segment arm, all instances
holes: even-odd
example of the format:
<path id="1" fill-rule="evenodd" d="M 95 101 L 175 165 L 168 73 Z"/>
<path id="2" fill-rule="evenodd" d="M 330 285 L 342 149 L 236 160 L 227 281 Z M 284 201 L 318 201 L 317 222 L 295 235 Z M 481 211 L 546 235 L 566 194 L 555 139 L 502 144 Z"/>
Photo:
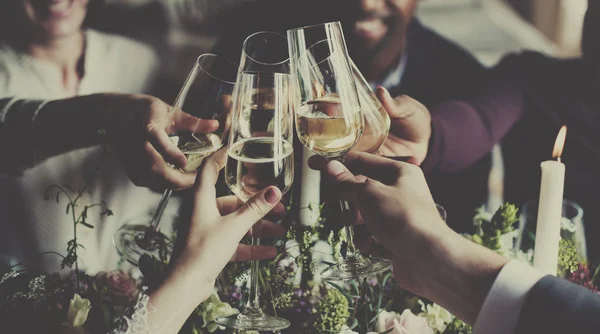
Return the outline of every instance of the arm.
<path id="1" fill-rule="evenodd" d="M 120 333 L 177 333 L 191 313 L 213 293 L 216 278 L 230 259 L 246 261 L 272 258 L 276 254 L 273 246 L 260 246 L 240 245 L 240 241 L 250 228 L 269 212 L 277 218 L 281 216 L 285 209 L 279 201 L 282 193 L 275 187 L 268 187 L 254 196 L 241 206 L 235 196 L 216 198 L 215 186 L 220 169 L 224 168 L 227 150 L 223 149 L 205 160 L 197 178 L 194 204 L 188 220 L 179 231 L 175 249 L 182 249 L 172 260 L 165 279 L 161 284 L 148 294 L 147 309 L 141 308 L 132 318 L 139 327 L 123 329 Z M 261 228 L 254 230 L 261 232 L 261 237 L 282 237 L 285 232 L 284 228 L 269 222 L 260 221 Z"/>
<path id="2" fill-rule="evenodd" d="M 541 333 L 595 333 L 600 325 L 600 295 L 563 280 L 549 276 L 542 278 L 543 274 L 531 267 L 518 261 L 509 261 L 502 256 L 468 240 L 451 230 L 440 218 L 427 187 L 422 171 L 413 165 L 367 154 L 350 153 L 346 161 L 347 167 L 336 161 L 328 162 L 314 156 L 310 161 L 311 167 L 322 170 L 331 183 L 338 198 L 349 201 L 358 207 L 363 221 L 371 235 L 356 236 L 357 245 L 364 250 L 393 260 L 394 277 L 399 285 L 442 306 L 467 323 L 474 324 L 474 334 Z"/>
<path id="3" fill-rule="evenodd" d="M 539 281 L 528 293 L 515 330 L 515 334 L 534 333 L 576 333 L 585 334 L 597 333 L 600 326 L 600 295 L 587 289 L 558 278 L 550 276 L 546 276 Z"/>
<path id="4" fill-rule="evenodd" d="M 497 84 L 489 88 L 485 94 L 470 101 L 450 101 L 438 105 L 431 110 L 431 124 L 432 132 L 429 150 L 427 157 L 422 165 L 423 171 L 438 170 L 445 172 L 455 172 L 466 168 L 491 151 L 492 147 L 502 139 L 520 118 L 524 109 L 524 99 L 521 92 L 514 86 L 506 84 Z"/>
<path id="5" fill-rule="evenodd" d="M 180 172 L 170 167 L 168 163 L 181 167 L 185 166 L 186 158 L 173 142 L 169 140 L 168 133 L 172 131 L 214 132 L 218 127 L 218 122 L 213 120 L 200 120 L 177 109 L 170 115 L 171 107 L 159 99 L 144 95 L 112 94 L 96 94 L 50 101 L 21 100 L 8 98 L 0 100 L 0 155 L 4 158 L 0 164 L 0 173 L 19 173 L 51 157 L 77 149 L 100 144 L 110 144 L 120 158 L 131 179 L 138 185 L 160 188 L 169 187 L 173 189 L 187 188 L 193 184 L 194 176 Z"/>

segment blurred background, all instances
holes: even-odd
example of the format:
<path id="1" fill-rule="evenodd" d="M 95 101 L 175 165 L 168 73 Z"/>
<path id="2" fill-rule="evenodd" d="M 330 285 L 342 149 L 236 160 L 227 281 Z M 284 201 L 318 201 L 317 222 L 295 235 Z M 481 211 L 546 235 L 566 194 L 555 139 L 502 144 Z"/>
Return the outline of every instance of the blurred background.
<path id="1" fill-rule="evenodd" d="M 424 24 L 461 45 L 471 52 L 484 64 L 490 66 L 495 64 L 503 54 L 524 49 L 536 50 L 561 57 L 569 57 L 578 55 L 580 51 L 581 28 L 585 11 L 587 7 L 587 0 L 421 0 L 418 11 L 418 15 Z M 94 28 L 139 38 L 154 45 L 161 52 L 167 72 L 174 73 L 184 78 L 198 55 L 209 50 L 218 36 L 218 29 L 210 19 L 217 14 L 241 2 L 254 0 L 107 0 L 108 7 L 107 11 L 119 7 L 110 20 L 99 20 L 93 23 Z M 138 19 L 131 20 L 132 15 Z"/>

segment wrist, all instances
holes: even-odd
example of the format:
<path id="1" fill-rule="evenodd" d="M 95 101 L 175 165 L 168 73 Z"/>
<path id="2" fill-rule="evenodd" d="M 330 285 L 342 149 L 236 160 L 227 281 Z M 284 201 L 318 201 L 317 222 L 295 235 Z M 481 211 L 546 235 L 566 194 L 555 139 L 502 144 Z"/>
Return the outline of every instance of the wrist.
<path id="1" fill-rule="evenodd" d="M 508 260 L 502 256 L 486 248 L 469 241 L 460 235 L 450 230 L 442 235 L 429 245 L 430 252 L 429 254 L 431 271 L 428 276 L 427 289 L 424 293 L 425 297 L 439 304 L 461 319 L 470 324 L 474 323 L 486 297 L 499 273 Z"/>
<path id="2" fill-rule="evenodd" d="M 197 257 L 184 251 L 170 267 L 165 281 L 171 280 L 177 283 L 185 286 L 189 289 L 188 293 L 193 292 L 190 296 L 194 299 L 194 303 L 199 304 L 208 299 L 214 290 L 215 281 L 215 277 L 207 274 L 205 268 L 197 264 L 195 260 Z"/>

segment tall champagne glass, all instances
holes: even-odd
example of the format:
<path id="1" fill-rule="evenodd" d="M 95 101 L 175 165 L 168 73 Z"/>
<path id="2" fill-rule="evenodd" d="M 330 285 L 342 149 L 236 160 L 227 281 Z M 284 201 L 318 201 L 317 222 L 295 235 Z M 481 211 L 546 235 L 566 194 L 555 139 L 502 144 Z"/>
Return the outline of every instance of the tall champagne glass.
<path id="1" fill-rule="evenodd" d="M 293 137 L 292 110 L 289 74 L 260 72 L 256 73 L 240 72 L 236 86 L 233 107 L 233 115 L 228 147 L 228 158 L 225 169 L 225 177 L 227 185 L 238 198 L 245 202 L 256 193 L 269 186 L 277 186 L 284 195 L 292 185 L 294 177 L 293 149 L 292 142 Z M 258 276 L 259 270 L 259 262 L 255 261 L 251 264 L 250 287 L 250 295 L 244 310 L 238 315 L 216 319 L 217 323 L 229 328 L 241 330 L 274 331 L 289 327 L 290 323 L 284 319 L 265 314 L 261 308 Z M 252 245 L 260 245 L 260 239 L 252 237 Z"/>
<path id="2" fill-rule="evenodd" d="M 229 124 L 228 118 L 231 107 L 231 101 L 239 66 L 234 62 L 222 57 L 212 54 L 203 54 L 197 60 L 177 97 L 175 102 L 167 117 L 169 118 L 167 131 L 172 141 L 176 143 L 187 159 L 187 164 L 180 171 L 186 173 L 195 173 L 205 157 L 210 155 L 221 147 Z M 150 223 L 135 221 L 129 222 L 119 229 L 114 238 L 115 245 L 120 255 L 134 265 L 138 265 L 139 257 L 144 254 L 150 254 L 158 257 L 161 249 L 171 250 L 172 244 L 168 237 L 161 233 L 159 229 L 161 218 L 172 194 L 172 189 L 166 189 L 162 196 Z M 219 120 L 219 126 L 217 130 L 211 133 L 203 133 L 198 126 L 202 120 Z"/>
<path id="3" fill-rule="evenodd" d="M 364 118 L 352 68 L 346 47 L 340 23 L 334 22 L 289 30 L 288 36 L 290 59 L 292 74 L 296 79 L 300 107 L 296 109 L 295 117 L 297 134 L 301 142 L 316 154 L 331 160 L 344 161 L 346 153 L 352 149 L 360 139 L 364 129 Z M 347 244 L 347 251 L 343 261 L 326 269 L 321 275 L 325 280 L 346 280 L 360 278 L 376 274 L 389 269 L 391 265 L 388 260 L 376 258 L 366 258 L 359 253 L 353 243 L 353 232 L 351 227 L 346 226 Z M 341 217 L 348 217 L 350 209 L 347 202 L 340 201 Z"/>

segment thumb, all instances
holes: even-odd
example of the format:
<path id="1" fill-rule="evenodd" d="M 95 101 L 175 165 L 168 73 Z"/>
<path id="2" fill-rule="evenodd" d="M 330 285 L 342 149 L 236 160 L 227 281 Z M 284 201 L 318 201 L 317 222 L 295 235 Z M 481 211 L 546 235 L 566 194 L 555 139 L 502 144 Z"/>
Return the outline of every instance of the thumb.
<path id="1" fill-rule="evenodd" d="M 260 220 L 278 204 L 282 196 L 281 191 L 276 187 L 270 186 L 250 198 L 243 206 L 233 213 L 236 224 L 242 232 L 242 235 L 246 233 L 250 227 Z"/>
<path id="2" fill-rule="evenodd" d="M 332 188 L 330 189 L 334 196 L 338 197 L 338 199 L 347 201 L 352 203 L 356 202 L 365 184 L 365 177 L 357 177 L 350 172 L 340 161 L 330 161 L 325 168 L 325 172 L 329 180 L 329 184 Z"/>
<path id="3" fill-rule="evenodd" d="M 379 86 L 376 91 L 376 95 L 382 104 L 384 108 L 392 120 L 395 119 L 402 119 L 406 118 L 410 116 L 415 112 L 415 108 L 412 108 L 410 104 L 408 103 L 411 99 L 406 96 L 400 96 L 395 99 L 391 97 L 389 91 L 383 87 Z"/>

